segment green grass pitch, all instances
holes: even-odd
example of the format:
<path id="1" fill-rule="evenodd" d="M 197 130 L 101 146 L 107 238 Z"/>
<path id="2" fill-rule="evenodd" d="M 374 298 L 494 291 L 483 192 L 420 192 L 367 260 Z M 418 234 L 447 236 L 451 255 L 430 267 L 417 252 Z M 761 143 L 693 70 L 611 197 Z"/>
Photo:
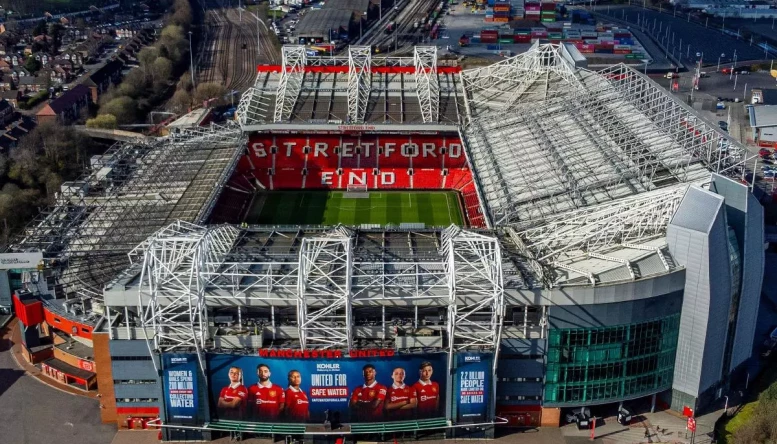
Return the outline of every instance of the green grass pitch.
<path id="1" fill-rule="evenodd" d="M 451 192 L 370 191 L 368 197 L 345 197 L 346 192 L 306 191 L 278 191 L 257 195 L 246 217 L 246 223 L 253 224 L 281 225 L 285 224 L 299 225 L 357 225 L 364 224 L 397 225 L 401 223 L 422 223 L 429 226 L 463 225 L 463 219 L 457 195 Z"/>

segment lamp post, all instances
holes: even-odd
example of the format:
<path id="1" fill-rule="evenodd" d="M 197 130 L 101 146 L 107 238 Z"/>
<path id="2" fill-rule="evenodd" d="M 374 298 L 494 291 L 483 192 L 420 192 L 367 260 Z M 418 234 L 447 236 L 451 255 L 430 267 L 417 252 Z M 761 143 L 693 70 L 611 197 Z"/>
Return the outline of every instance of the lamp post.
<path id="1" fill-rule="evenodd" d="M 725 56 L 725 53 L 721 53 L 721 55 L 719 57 L 716 72 L 719 72 L 720 68 L 721 57 L 722 58 L 726 57 Z"/>
<path id="2" fill-rule="evenodd" d="M 194 74 L 193 61 L 192 40 L 192 31 L 188 31 L 189 38 L 190 60 L 190 68 L 192 84 L 193 88 L 196 88 L 195 78 Z"/>
<path id="3" fill-rule="evenodd" d="M 730 79 L 729 77 L 730 81 L 732 77 L 734 72 L 737 59 L 737 57 L 736 48 L 734 51 L 732 67 L 730 74 Z"/>

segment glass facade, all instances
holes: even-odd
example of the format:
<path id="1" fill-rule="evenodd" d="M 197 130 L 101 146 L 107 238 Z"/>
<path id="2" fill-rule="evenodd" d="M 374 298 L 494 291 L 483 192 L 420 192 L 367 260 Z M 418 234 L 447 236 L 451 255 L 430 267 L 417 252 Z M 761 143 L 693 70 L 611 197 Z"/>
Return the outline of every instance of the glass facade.
<path id="1" fill-rule="evenodd" d="M 597 328 L 549 329 L 544 399 L 544 405 L 578 405 L 616 401 L 654 393 L 671 387 L 678 336 L 680 314 L 674 314 L 666 317 L 638 323 Z"/>

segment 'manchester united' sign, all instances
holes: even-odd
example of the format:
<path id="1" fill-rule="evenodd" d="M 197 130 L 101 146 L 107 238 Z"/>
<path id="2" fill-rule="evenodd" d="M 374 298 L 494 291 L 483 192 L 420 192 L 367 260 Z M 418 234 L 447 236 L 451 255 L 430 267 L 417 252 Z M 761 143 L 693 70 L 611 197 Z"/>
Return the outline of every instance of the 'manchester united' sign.
<path id="1" fill-rule="evenodd" d="M 278 358 L 301 359 L 339 359 L 345 356 L 355 358 L 392 357 L 396 354 L 394 349 L 373 349 L 344 351 L 338 350 L 304 350 L 282 349 L 259 349 L 259 357 Z"/>

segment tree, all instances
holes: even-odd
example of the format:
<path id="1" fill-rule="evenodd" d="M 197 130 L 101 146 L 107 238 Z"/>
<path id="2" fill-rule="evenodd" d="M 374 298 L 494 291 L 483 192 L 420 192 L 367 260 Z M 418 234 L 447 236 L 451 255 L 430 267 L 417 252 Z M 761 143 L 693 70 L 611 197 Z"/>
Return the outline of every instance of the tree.
<path id="1" fill-rule="evenodd" d="M 40 20 L 42 21 L 37 22 L 33 30 L 33 36 L 37 36 L 45 33 L 46 31 L 46 23 L 44 20 Z"/>
<path id="2" fill-rule="evenodd" d="M 171 75 L 173 70 L 173 63 L 168 59 L 164 57 L 160 57 L 152 62 L 149 70 L 149 74 L 154 84 L 161 82 L 167 82 Z"/>
<path id="3" fill-rule="evenodd" d="M 137 58 L 141 68 L 145 71 L 150 67 L 153 62 L 159 57 L 159 49 L 153 46 L 149 46 L 143 48 L 138 54 Z"/>
<path id="4" fill-rule="evenodd" d="M 173 112 L 180 113 L 187 111 L 190 106 L 192 101 L 192 97 L 186 90 L 182 89 L 178 89 L 174 94 L 171 99 L 168 103 L 168 109 Z"/>
<path id="5" fill-rule="evenodd" d="M 136 99 L 147 93 L 147 83 L 145 74 L 139 69 L 132 69 L 124 78 L 122 82 L 118 85 L 117 94 L 121 96 L 128 96 L 131 98 Z"/>
<path id="6" fill-rule="evenodd" d="M 86 125 L 89 128 L 114 129 L 117 128 L 117 121 L 115 116 L 111 114 L 101 114 L 94 118 L 87 120 Z"/>
<path id="7" fill-rule="evenodd" d="M 123 96 L 114 99 L 106 103 L 100 108 L 99 115 L 110 114 L 115 116 L 117 124 L 126 124 L 134 122 L 137 114 L 137 103 L 129 97 Z"/>
<path id="8" fill-rule="evenodd" d="M 34 74 L 41 69 L 41 63 L 36 59 L 32 56 L 29 56 L 25 62 L 24 67 L 26 69 L 31 73 Z"/>
<path id="9" fill-rule="evenodd" d="M 223 85 L 216 83 L 202 83 L 197 86 L 194 96 L 195 101 L 199 102 L 203 102 L 212 99 L 221 100 L 226 94 L 226 89 Z"/>
<path id="10" fill-rule="evenodd" d="M 183 60 L 185 55 L 188 51 L 188 42 L 183 29 L 181 26 L 173 25 L 168 25 L 161 31 L 159 42 L 160 54 L 168 58 L 177 64 Z"/>

